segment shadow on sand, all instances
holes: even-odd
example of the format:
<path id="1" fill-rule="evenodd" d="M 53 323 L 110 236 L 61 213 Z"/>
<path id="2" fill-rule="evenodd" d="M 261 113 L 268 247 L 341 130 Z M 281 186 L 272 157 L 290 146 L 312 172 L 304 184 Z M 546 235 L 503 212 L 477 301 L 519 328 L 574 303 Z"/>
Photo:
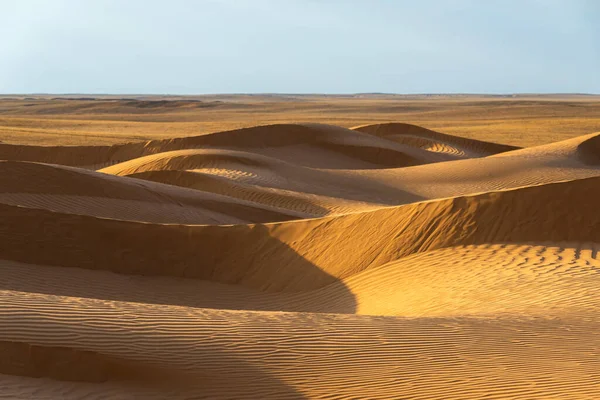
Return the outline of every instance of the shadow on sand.
<path id="1" fill-rule="evenodd" d="M 357 310 L 354 296 L 343 283 L 300 255 L 287 244 L 272 236 L 268 226 L 261 224 L 221 226 L 167 225 L 121 221 L 10 206 L 0 204 L 0 259 L 38 265 L 41 267 L 21 266 L 31 270 L 32 279 L 23 279 L 23 274 L 16 274 L 14 278 L 1 279 L 0 287 L 6 289 L 115 300 L 216 308 L 230 300 L 230 305 L 225 308 L 311 312 L 323 310 L 323 305 L 313 301 L 300 301 L 287 308 L 285 299 L 310 298 L 310 292 L 335 283 L 337 312 L 353 313 Z M 131 290 L 121 291 L 130 284 L 118 285 L 103 284 L 105 275 L 94 275 L 92 271 L 112 271 L 106 281 L 126 281 L 125 275 L 138 275 L 152 277 L 189 278 L 185 279 L 165 279 L 165 290 L 156 278 L 131 279 Z M 85 285 L 72 284 L 45 270 L 43 266 L 68 267 L 79 268 L 68 275 L 71 280 L 80 275 Z M 242 295 L 236 297 L 235 287 Z M 258 300 L 252 305 L 252 298 Z"/>

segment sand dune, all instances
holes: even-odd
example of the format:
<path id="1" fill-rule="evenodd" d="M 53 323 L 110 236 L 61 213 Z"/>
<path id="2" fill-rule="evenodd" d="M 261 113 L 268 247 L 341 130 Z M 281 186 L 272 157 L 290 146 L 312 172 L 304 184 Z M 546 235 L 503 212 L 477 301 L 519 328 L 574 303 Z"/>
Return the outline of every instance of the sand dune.
<path id="1" fill-rule="evenodd" d="M 255 153 L 274 156 L 281 159 L 305 166 L 323 168 L 360 168 L 399 167 L 450 160 L 459 158 L 457 155 L 428 150 L 412 144 L 404 144 L 357 130 L 351 130 L 335 126 L 319 124 L 275 124 L 207 134 L 200 136 L 161 140 L 110 146 L 62 146 L 32 146 L 0 144 L 0 158 L 7 160 L 33 161 L 75 166 L 89 166 L 121 162 L 144 156 L 168 151 L 198 148 L 217 148 L 234 150 L 239 149 L 245 150 L 250 149 Z M 496 145 L 500 151 L 505 151 L 511 147 Z"/>
<path id="2" fill-rule="evenodd" d="M 35 163 L 5 161 L 0 163 L 0 203 L 33 208 L 45 209 L 72 214 L 89 215 L 106 218 L 134 220 L 143 222 L 213 224 L 252 222 L 292 219 L 306 216 L 305 214 L 290 212 L 275 207 L 261 206 L 240 200 L 233 202 L 226 197 L 210 193 L 201 194 L 189 190 L 132 179 L 117 179 L 113 177 L 88 171 Z"/>
<path id="3" fill-rule="evenodd" d="M 453 136 L 406 124 L 378 124 L 349 129 L 311 124 L 261 126 L 185 138 L 96 147 L 0 146 L 0 273 L 0 398 L 244 398 L 579 399 L 600 397 L 600 317 L 600 214 L 595 199 L 600 197 L 600 134 L 592 134 L 546 145 L 522 149 Z"/>
<path id="4" fill-rule="evenodd" d="M 438 163 L 415 166 L 408 168 L 359 169 L 317 169 L 295 164 L 272 157 L 267 157 L 247 152 L 199 149 L 174 151 L 143 157 L 99 170 L 111 174 L 134 177 L 211 192 L 269 205 L 278 205 L 295 210 L 309 212 L 315 217 L 371 209 L 383 206 L 406 204 L 423 200 L 457 196 L 598 176 L 598 170 L 593 164 L 594 150 L 593 145 L 600 135 L 594 134 L 544 146 L 500 153 L 492 157 L 476 157 L 453 162 Z M 466 141 L 473 149 L 483 145 Z M 589 156 L 583 149 L 591 148 Z M 317 206 L 311 208 L 307 202 Z"/>
<path id="5" fill-rule="evenodd" d="M 104 269 L 127 273 L 138 271 L 143 274 L 193 277 L 227 283 L 237 283 L 265 290 L 302 290 L 313 289 L 405 256 L 450 246 L 496 242 L 569 241 L 600 241 L 600 232 L 595 228 L 600 222 L 595 203 L 588 200 L 598 196 L 600 177 L 579 180 L 414 204 L 335 216 L 278 223 L 245 225 L 167 225 L 108 219 L 33 208 L 0 205 L 0 212 L 5 222 L 0 248 L 7 259 L 32 263 Z M 34 251 L 41 242 L 52 250 L 47 252 Z M 15 246 L 23 237 L 28 237 L 28 243 Z M 568 204 L 578 204 L 577 209 L 570 209 Z M 44 230 L 35 230 L 33 226 L 43 226 Z M 73 231 L 81 233 L 73 238 Z"/>
<path id="6" fill-rule="evenodd" d="M 509 151 L 517 150 L 518 147 L 487 142 L 450 135 L 430 130 L 419 126 L 402 123 L 388 123 L 360 126 L 352 129 L 367 133 L 403 144 L 413 146 L 435 152 L 451 154 L 461 158 L 481 157 Z"/>
<path id="7" fill-rule="evenodd" d="M 4 278 L 1 288 L 22 292 L 40 293 L 98 299 L 204 308 L 239 310 L 283 311 L 421 317 L 487 316 L 496 314 L 513 315 L 559 316 L 597 312 L 600 306 L 594 299 L 600 295 L 599 278 L 600 262 L 598 258 L 599 244 L 591 243 L 548 242 L 544 243 L 492 244 L 457 246 L 411 255 L 362 272 L 315 290 L 271 293 L 245 287 L 239 284 L 224 284 L 212 281 L 156 276 L 124 275 L 112 272 L 28 264 L 5 260 L 0 263 L 0 270 Z M 90 288 L 87 282 L 98 282 Z"/>

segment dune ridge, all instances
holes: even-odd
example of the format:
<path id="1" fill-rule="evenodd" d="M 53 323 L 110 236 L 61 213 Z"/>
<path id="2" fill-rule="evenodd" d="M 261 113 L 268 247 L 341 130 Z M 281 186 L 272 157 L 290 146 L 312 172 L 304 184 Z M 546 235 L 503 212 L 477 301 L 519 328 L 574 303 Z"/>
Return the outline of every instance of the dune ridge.
<path id="1" fill-rule="evenodd" d="M 385 124 L 376 124 L 360 126 L 351 129 L 367 133 L 397 142 L 425 149 L 429 151 L 452 154 L 462 158 L 479 157 L 486 156 L 520 149 L 515 146 L 493 143 L 451 135 L 431 130 L 415 125 L 403 123 L 387 123 Z"/>
<path id="2" fill-rule="evenodd" d="M 0 398 L 245 398 L 582 399 L 599 398 L 600 216 L 594 199 L 600 197 L 600 133 L 525 149 L 457 137 L 406 124 L 390 123 L 348 129 L 318 124 L 278 124 L 213 133 L 200 136 L 108 146 L 70 148 L 0 145 L 0 311 Z"/>
<path id="3" fill-rule="evenodd" d="M 0 214 L 5 222 L 5 228 L 1 233 L 4 258 L 31 263 L 114 270 L 118 272 L 191 277 L 227 283 L 238 283 L 262 289 L 279 290 L 308 290 L 405 256 L 451 246 L 503 242 L 513 243 L 538 241 L 600 241 L 600 234 L 596 228 L 600 221 L 595 205 L 587 200 L 598 196 L 600 177 L 419 203 L 337 216 L 268 224 L 238 225 L 184 225 L 143 223 L 56 212 L 42 209 L 0 205 Z M 312 276 L 307 273 L 306 264 L 316 266 L 318 271 L 329 275 Z M 34 252 L 34 248 L 43 242 L 55 252 Z M 12 243 L 28 236 L 29 242 L 16 247 Z M 46 230 L 32 233 L 34 224 L 41 224 Z M 71 232 L 82 232 L 74 242 Z M 569 209 L 568 204 L 579 204 L 576 210 Z M 520 223 L 515 224 L 503 217 L 509 216 Z M 236 248 L 236 252 L 227 252 L 228 248 Z M 68 252 L 74 245 L 77 252 Z"/>
<path id="4" fill-rule="evenodd" d="M 228 148 L 232 150 L 238 148 L 245 149 L 252 148 L 260 154 L 273 152 L 273 148 L 277 150 L 295 146 L 303 146 L 312 147 L 312 151 L 321 151 L 320 156 L 336 153 L 354 158 L 354 162 L 363 166 L 375 165 L 388 166 L 404 166 L 455 159 L 452 155 L 429 151 L 410 145 L 404 145 L 357 130 L 353 131 L 345 128 L 321 124 L 274 124 L 213 133 L 192 137 L 158 140 L 109 146 L 38 146 L 16 145 L 0 143 L 0 159 L 41 162 L 73 166 L 90 166 L 111 164 L 162 152 L 202 147 Z M 306 163 L 320 163 L 327 161 L 304 154 L 301 148 L 288 152 L 288 157 L 302 160 Z"/>

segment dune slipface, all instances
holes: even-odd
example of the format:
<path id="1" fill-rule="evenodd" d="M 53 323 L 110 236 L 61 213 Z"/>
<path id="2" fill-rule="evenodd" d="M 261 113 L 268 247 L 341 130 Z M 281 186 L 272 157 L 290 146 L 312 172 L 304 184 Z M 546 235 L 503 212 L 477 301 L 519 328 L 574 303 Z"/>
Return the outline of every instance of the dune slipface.
<path id="1" fill-rule="evenodd" d="M 0 398 L 174 398 L 237 398 L 584 399 L 600 398 L 600 217 L 596 199 L 600 198 L 600 133 L 526 149 L 452 136 L 412 125 L 395 123 L 363 126 L 351 129 L 315 124 L 285 124 L 261 126 L 192 137 L 95 147 L 49 147 L 0 144 Z"/>

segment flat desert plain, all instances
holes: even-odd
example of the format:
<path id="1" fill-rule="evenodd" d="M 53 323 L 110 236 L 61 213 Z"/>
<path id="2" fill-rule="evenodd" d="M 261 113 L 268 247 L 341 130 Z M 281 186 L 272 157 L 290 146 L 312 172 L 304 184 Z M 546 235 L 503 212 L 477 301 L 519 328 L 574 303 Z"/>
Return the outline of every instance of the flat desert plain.
<path id="1" fill-rule="evenodd" d="M 289 95 L 167 96 L 2 96 L 0 106 L 0 398 L 13 399 L 471 399 L 600 399 L 600 97 L 579 95 L 461 96 L 402 96 L 367 94 L 350 96 Z"/>

